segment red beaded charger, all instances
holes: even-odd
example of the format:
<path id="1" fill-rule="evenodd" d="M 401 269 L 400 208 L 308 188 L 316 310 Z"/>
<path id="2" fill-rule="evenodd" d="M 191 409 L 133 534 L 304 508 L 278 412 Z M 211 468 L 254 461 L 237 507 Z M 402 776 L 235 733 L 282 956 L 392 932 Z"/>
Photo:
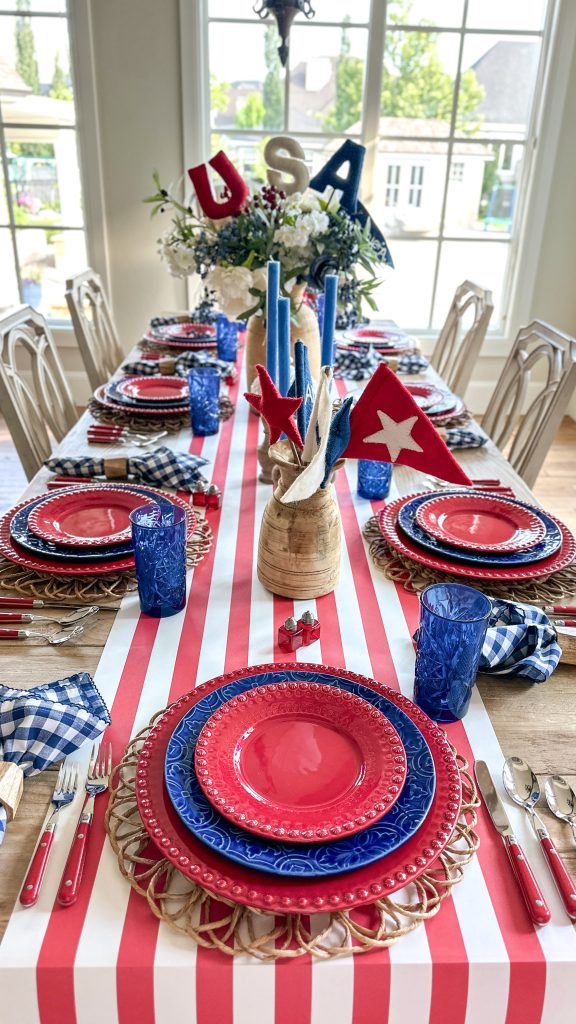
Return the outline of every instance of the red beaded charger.
<path id="1" fill-rule="evenodd" d="M 144 505 L 153 504 L 153 498 L 135 492 L 112 487 L 104 488 L 87 483 L 81 490 L 68 491 L 51 496 L 33 509 L 28 518 L 28 527 L 36 536 L 54 544 L 89 549 L 114 546 L 130 539 L 131 533 L 130 512 Z"/>
<path id="2" fill-rule="evenodd" d="M 384 715 L 361 697 L 333 686 L 295 693 L 272 684 L 256 688 L 230 700 L 209 718 L 198 739 L 195 755 L 196 778 L 208 799 L 223 816 L 253 833 L 299 843 L 326 841 L 361 831 L 368 823 L 382 818 L 398 799 L 406 778 L 406 756 L 400 736 Z"/>
<path id="3" fill-rule="evenodd" d="M 141 417 L 162 418 L 173 417 L 180 418 L 188 412 L 189 406 L 187 401 L 180 405 L 168 405 L 156 408 L 151 406 L 135 406 L 125 405 L 115 401 L 106 392 L 107 385 L 103 385 L 94 391 L 94 398 L 98 404 L 113 411 Z"/>
<path id="4" fill-rule="evenodd" d="M 136 774 L 136 795 L 143 824 L 160 853 L 182 873 L 214 895 L 273 913 L 302 912 L 309 913 L 348 909 L 368 903 L 398 890 L 430 868 L 450 840 L 457 822 L 461 803 L 461 781 L 457 762 L 443 731 L 407 698 L 377 681 L 348 671 L 315 664 L 282 664 L 253 666 L 217 677 L 197 687 L 170 707 L 147 737 L 140 753 Z M 187 829 L 171 803 L 164 780 L 164 765 L 167 746 L 177 724 L 196 702 L 226 683 L 271 670 L 284 671 L 293 678 L 296 671 L 305 681 L 307 672 L 329 672 L 361 684 L 383 695 L 404 711 L 420 730 L 430 748 L 435 766 L 436 786 L 432 804 L 420 829 L 400 847 L 380 860 L 341 875 L 312 878 L 286 877 L 249 869 L 215 852 Z"/>
<path id="5" fill-rule="evenodd" d="M 165 376 L 160 377 L 135 377 L 129 378 L 117 384 L 117 391 L 129 398 L 149 402 L 161 402 L 172 401 L 184 403 L 188 400 L 188 383 L 180 377 Z"/>

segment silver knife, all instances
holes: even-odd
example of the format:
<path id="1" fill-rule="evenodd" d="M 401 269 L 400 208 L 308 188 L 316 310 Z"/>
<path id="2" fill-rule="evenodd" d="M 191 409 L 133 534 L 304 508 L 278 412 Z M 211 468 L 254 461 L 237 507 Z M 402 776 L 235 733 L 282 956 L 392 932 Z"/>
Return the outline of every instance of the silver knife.
<path id="1" fill-rule="evenodd" d="M 516 879 L 531 919 L 536 924 L 542 926 L 549 922 L 551 915 L 531 868 L 515 836 L 502 803 L 497 793 L 486 762 L 477 760 L 474 767 L 476 780 L 495 828 L 501 836 Z"/>

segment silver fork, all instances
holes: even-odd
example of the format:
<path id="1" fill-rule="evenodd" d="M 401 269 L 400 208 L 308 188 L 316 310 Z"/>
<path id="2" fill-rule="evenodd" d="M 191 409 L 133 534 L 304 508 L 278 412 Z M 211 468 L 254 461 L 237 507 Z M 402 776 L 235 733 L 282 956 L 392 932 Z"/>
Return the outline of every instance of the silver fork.
<path id="1" fill-rule="evenodd" d="M 51 802 L 53 809 L 45 825 L 40 837 L 20 894 L 20 903 L 25 907 L 31 907 L 37 902 L 56 829 L 58 812 L 73 800 L 78 785 L 78 769 L 63 762 L 59 770 Z"/>
<path id="2" fill-rule="evenodd" d="M 61 880 L 58 895 L 58 902 L 65 907 L 71 906 L 78 898 L 84 866 L 88 841 L 93 818 L 95 797 L 107 789 L 109 777 L 112 769 L 112 747 L 110 743 L 105 746 L 101 755 L 101 743 L 93 744 L 85 787 L 87 794 Z"/>

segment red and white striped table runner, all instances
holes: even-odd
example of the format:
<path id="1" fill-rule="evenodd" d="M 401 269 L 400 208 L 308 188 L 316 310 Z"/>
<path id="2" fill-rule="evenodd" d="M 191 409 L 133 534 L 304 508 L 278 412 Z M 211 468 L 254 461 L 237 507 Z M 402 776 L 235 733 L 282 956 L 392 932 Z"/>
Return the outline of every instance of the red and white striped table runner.
<path id="1" fill-rule="evenodd" d="M 73 809 L 63 818 L 38 904 L 32 910 L 14 909 L 0 949 L 0 1020 L 23 1024 L 249 1024 L 529 1024 L 563 1024 L 574 1019 L 573 994 L 576 971 L 576 933 L 565 914 L 522 811 L 507 807 L 551 908 L 553 922 L 537 932 L 529 922 L 502 847 L 482 811 L 479 826 L 482 848 L 436 917 L 386 951 L 325 962 L 306 957 L 274 964 L 204 950 L 160 924 L 120 875 L 103 831 L 104 799 L 96 802 L 96 817 L 80 900 L 65 911 L 54 900 L 74 828 L 80 795 Z M 258 421 L 242 398 L 243 386 L 232 391 L 236 412 L 215 437 L 193 439 L 191 449 L 208 457 L 213 480 L 224 492 L 222 510 L 210 515 L 215 540 L 209 556 L 192 572 L 185 613 L 161 621 L 140 617 L 136 596 L 126 598 L 112 628 L 95 679 L 112 712 L 111 736 L 116 756 L 153 713 L 204 680 L 242 666 L 275 660 L 276 629 L 288 615 L 314 607 L 322 625 L 322 640 L 296 656 L 371 675 L 411 697 L 414 657 L 411 635 L 417 624 L 417 601 L 374 569 L 360 532 L 371 508 L 355 494 L 355 463 L 348 463 L 335 482 L 343 523 L 342 574 L 337 592 L 315 601 L 297 602 L 271 596 L 258 582 L 255 569 L 259 525 L 270 488 L 257 482 Z M 498 778 L 503 756 L 478 692 L 464 722 L 448 727 L 450 739 L 470 761 L 481 755 Z M 188 448 L 190 438 L 183 434 L 173 447 Z"/>

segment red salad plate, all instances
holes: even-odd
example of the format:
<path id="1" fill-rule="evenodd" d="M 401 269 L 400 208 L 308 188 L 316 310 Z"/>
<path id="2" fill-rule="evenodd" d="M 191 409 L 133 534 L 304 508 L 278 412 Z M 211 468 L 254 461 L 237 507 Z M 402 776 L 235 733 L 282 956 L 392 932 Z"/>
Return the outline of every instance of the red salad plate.
<path id="1" fill-rule="evenodd" d="M 143 824 L 160 853 L 180 871 L 216 896 L 273 913 L 301 912 L 310 913 L 346 909 L 368 903 L 400 889 L 430 868 L 448 843 L 458 817 L 461 799 L 461 783 L 457 762 L 443 731 L 407 698 L 379 682 L 345 670 L 304 663 L 253 666 L 223 675 L 200 685 L 173 704 L 150 733 L 141 749 L 136 774 L 136 790 L 139 809 Z M 305 680 L 307 672 L 325 671 L 361 684 L 384 696 L 404 711 L 420 730 L 431 750 L 436 774 L 436 786 L 432 804 L 420 829 L 400 847 L 380 860 L 342 875 L 305 878 L 274 875 L 244 867 L 217 853 L 194 836 L 185 826 L 172 805 L 164 781 L 164 765 L 167 746 L 176 725 L 197 701 L 227 683 L 271 670 L 285 670 L 290 680 L 300 676 Z"/>
<path id="2" fill-rule="evenodd" d="M 176 350 L 181 352 L 194 350 L 217 349 L 217 342 L 212 335 L 193 339 L 180 340 L 159 336 L 156 332 L 157 329 L 149 329 L 144 336 L 144 340 L 161 348 L 167 348 Z"/>
<path id="3" fill-rule="evenodd" d="M 466 407 L 464 401 L 460 398 L 451 394 L 447 394 L 440 403 L 425 410 L 426 414 L 430 419 L 437 426 L 454 418 L 462 416 L 466 411 Z"/>
<path id="4" fill-rule="evenodd" d="M 181 377 L 164 376 L 160 377 L 135 377 L 129 378 L 117 384 L 117 390 L 128 398 L 154 402 L 179 401 L 183 403 L 188 402 L 188 385 Z"/>
<path id="5" fill-rule="evenodd" d="M 356 833 L 383 816 L 398 799 L 406 778 L 406 755 L 398 732 L 382 713 L 361 697 L 336 687 L 324 687 L 297 693 L 266 684 L 233 698 L 212 715 L 200 733 L 195 752 L 196 777 L 208 799 L 222 815 L 248 831 L 293 842 L 324 841 Z"/>
<path id="6" fill-rule="evenodd" d="M 541 578 L 563 569 L 574 561 L 576 554 L 576 542 L 573 535 L 564 524 L 553 516 L 549 516 L 557 525 L 562 535 L 562 542 L 558 551 L 546 558 L 534 563 L 514 565 L 503 567 L 482 567 L 475 564 L 464 564 L 435 554 L 423 548 L 408 536 L 399 530 L 397 524 L 398 513 L 405 504 L 417 497 L 423 496 L 426 492 L 419 492 L 397 499 L 390 503 L 380 512 L 379 519 L 380 531 L 391 548 L 418 563 L 438 571 L 471 579 L 493 581 L 502 580 L 506 581 Z"/>
<path id="7" fill-rule="evenodd" d="M 119 488 L 99 489 L 97 485 L 92 488 L 88 483 L 81 491 L 58 493 L 45 500 L 32 511 L 28 519 L 28 528 L 37 536 L 52 543 L 81 548 L 108 547 L 129 540 L 131 535 L 130 512 L 143 505 L 153 504 L 153 499 Z"/>
<path id="8" fill-rule="evenodd" d="M 103 385 L 94 392 L 94 398 L 98 404 L 115 412 L 128 413 L 134 416 L 156 418 L 181 417 L 187 413 L 189 408 L 188 403 L 180 405 L 168 406 L 168 405 L 156 408 L 152 407 L 123 405 L 109 397 L 106 392 L 107 385 Z"/>
<path id="9" fill-rule="evenodd" d="M 216 333 L 215 327 L 211 325 L 188 321 L 171 324 L 157 326 L 150 329 L 159 337 L 165 339 L 181 341 L 213 339 Z"/>
<path id="10" fill-rule="evenodd" d="M 434 385 L 426 384 L 421 384 L 406 382 L 404 385 L 414 399 L 418 406 L 425 412 L 429 409 L 439 405 L 446 399 L 447 393 L 441 390 Z"/>
<path id="11" fill-rule="evenodd" d="M 532 512 L 512 500 L 482 495 L 455 495 L 440 496 L 420 505 L 415 514 L 416 522 L 425 532 L 446 544 L 460 549 L 501 553 L 526 550 L 541 542 L 545 538 L 546 530 L 544 522 Z"/>
<path id="12" fill-rule="evenodd" d="M 12 518 L 16 513 L 37 501 L 42 495 L 35 495 L 11 509 L 0 517 L 0 554 L 9 561 L 24 568 L 47 575 L 70 576 L 84 576 L 88 577 L 113 574 L 134 568 L 134 555 L 92 563 L 77 564 L 64 561 L 60 562 L 57 557 L 44 558 L 38 555 L 34 555 L 19 546 L 12 538 L 10 532 L 10 525 Z M 170 493 L 158 489 L 158 495 L 187 511 L 187 535 L 190 536 L 196 528 L 197 518 L 187 503 Z M 87 485 L 82 485 L 77 488 L 68 487 L 65 495 L 84 494 Z M 126 485 L 126 490 L 138 492 L 139 488 L 136 484 Z M 143 495 L 138 495 L 138 505 L 144 504 Z M 98 486 L 102 490 L 107 490 L 107 485 L 103 484 Z M 46 498 L 53 498 L 53 492 L 47 492 Z M 148 493 L 150 488 L 144 488 Z"/>

